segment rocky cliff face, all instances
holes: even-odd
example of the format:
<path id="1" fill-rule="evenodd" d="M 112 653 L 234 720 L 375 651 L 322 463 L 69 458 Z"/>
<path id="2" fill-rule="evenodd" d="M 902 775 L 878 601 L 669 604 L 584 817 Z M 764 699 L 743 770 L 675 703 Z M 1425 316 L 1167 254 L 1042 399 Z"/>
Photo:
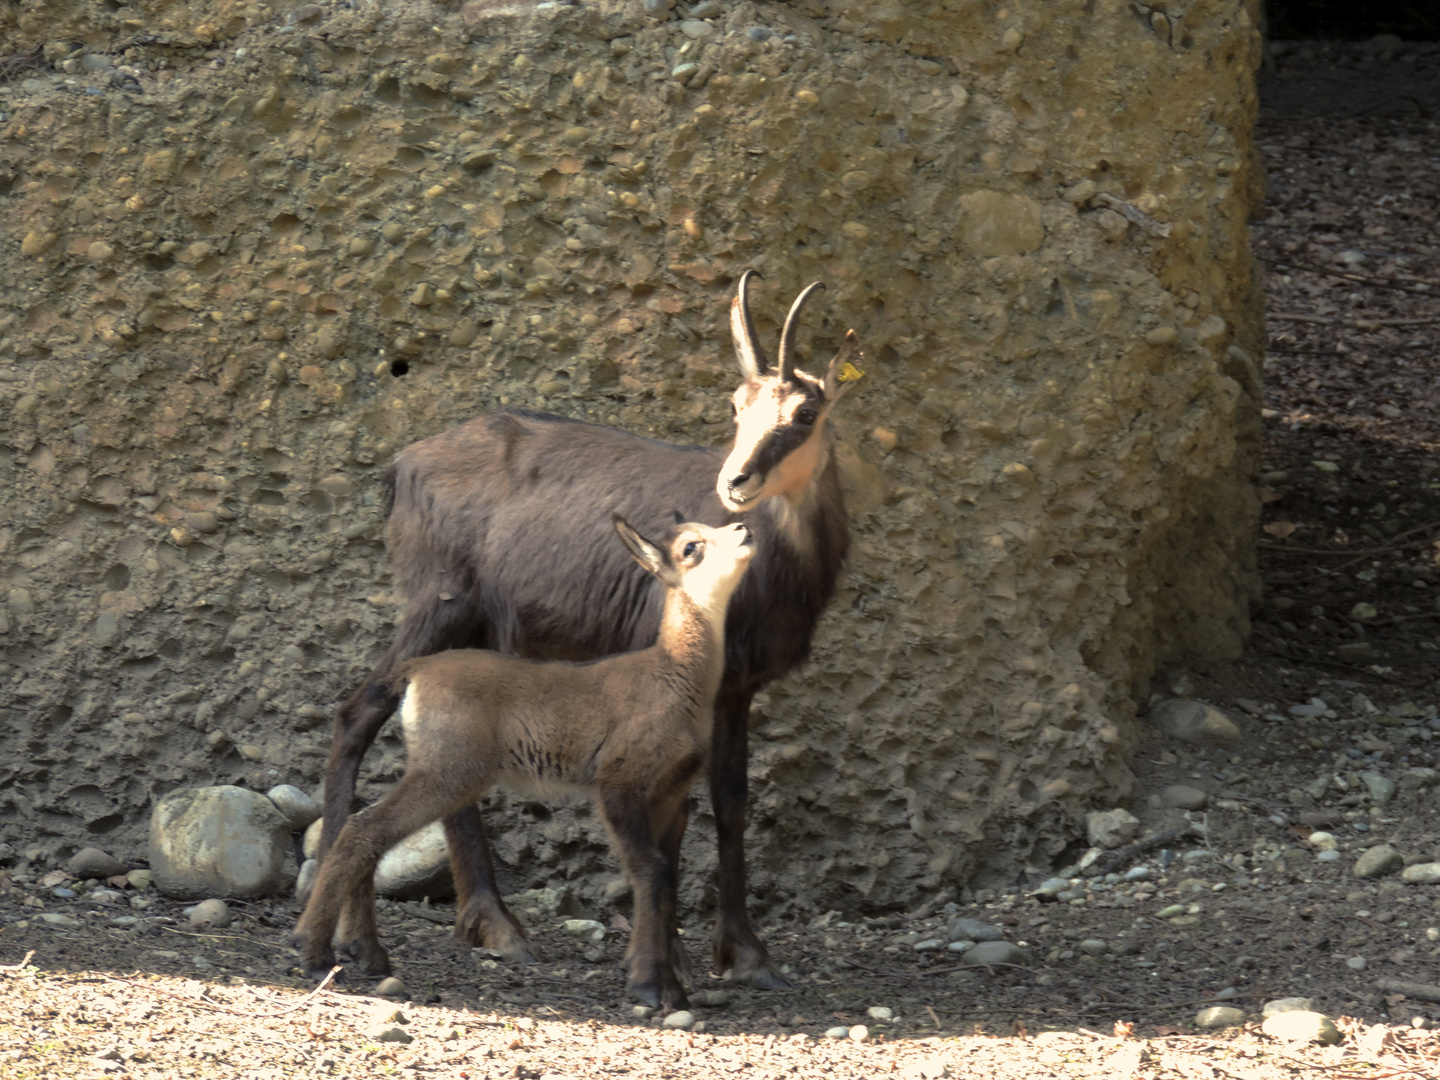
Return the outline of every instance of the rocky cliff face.
<path id="1" fill-rule="evenodd" d="M 744 267 L 764 270 L 756 301 L 767 340 L 799 287 L 823 279 L 801 347 L 818 365 L 856 328 L 868 376 L 842 407 L 854 555 L 808 668 L 760 698 L 753 721 L 751 854 L 760 902 L 820 908 L 896 906 L 934 888 L 1047 865 L 1082 831 L 1084 811 L 1124 800 L 1135 700 L 1158 664 L 1237 651 L 1257 586 L 1251 550 L 1261 314 L 1243 226 L 1258 185 L 1249 146 L 1258 37 L 1244 3 L 947 2 L 645 3 L 323 3 L 19 0 L 0 12 L 0 275 L 1 598 L 0 836 L 38 858 L 94 842 L 140 851 L 150 806 L 180 784 L 313 785 L 322 774 L 330 713 L 393 633 L 378 480 L 395 449 L 497 404 L 527 405 L 688 443 L 725 441 L 734 368 L 725 308 Z M 497 848 L 522 886 L 569 881 L 590 890 L 611 871 L 589 812 L 498 808 Z M 692 901 L 708 880 L 713 839 L 703 812 L 688 844 Z M 393 730 L 371 753 L 370 795 L 399 774 L 404 753 Z"/>

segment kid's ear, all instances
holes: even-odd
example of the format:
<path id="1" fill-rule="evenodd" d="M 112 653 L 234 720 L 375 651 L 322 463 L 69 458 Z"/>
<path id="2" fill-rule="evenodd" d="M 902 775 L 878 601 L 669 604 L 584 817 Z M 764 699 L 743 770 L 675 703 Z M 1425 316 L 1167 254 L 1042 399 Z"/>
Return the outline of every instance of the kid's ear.
<path id="1" fill-rule="evenodd" d="M 617 513 L 612 515 L 614 526 L 622 541 L 635 559 L 642 567 L 668 585 L 674 583 L 678 578 L 666 552 L 660 547 L 645 538 Z"/>

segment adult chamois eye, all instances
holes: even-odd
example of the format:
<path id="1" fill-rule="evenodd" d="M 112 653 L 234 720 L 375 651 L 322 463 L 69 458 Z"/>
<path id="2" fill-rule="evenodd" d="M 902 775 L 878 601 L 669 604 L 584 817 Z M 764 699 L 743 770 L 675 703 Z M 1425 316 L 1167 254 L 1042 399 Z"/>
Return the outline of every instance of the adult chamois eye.
<path id="1" fill-rule="evenodd" d="M 683 557 L 687 559 L 693 558 L 700 548 L 700 543 L 697 541 L 689 541 L 684 547 L 682 553 Z"/>
<path id="2" fill-rule="evenodd" d="M 817 414 L 816 410 L 809 408 L 802 408 L 795 413 L 795 421 L 802 426 L 810 426 L 814 424 L 817 418 Z"/>

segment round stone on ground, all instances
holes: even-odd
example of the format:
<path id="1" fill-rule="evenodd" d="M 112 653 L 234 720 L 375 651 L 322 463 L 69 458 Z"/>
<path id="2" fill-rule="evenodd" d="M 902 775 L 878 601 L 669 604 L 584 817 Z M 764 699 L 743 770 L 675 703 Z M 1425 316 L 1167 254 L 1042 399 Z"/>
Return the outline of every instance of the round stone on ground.
<path id="1" fill-rule="evenodd" d="M 1344 1038 L 1331 1019 L 1315 1011 L 1294 1010 L 1274 1014 L 1263 1020 L 1262 1031 L 1273 1038 L 1293 1042 L 1318 1042 L 1328 1045 L 1339 1043 Z"/>
<path id="2" fill-rule="evenodd" d="M 1356 877 L 1364 878 L 1381 877 L 1395 872 L 1403 867 L 1404 860 L 1402 855 L 1389 845 L 1380 845 L 1366 850 L 1356 861 L 1353 872 Z"/>
<path id="3" fill-rule="evenodd" d="M 1196 1017 L 1196 1025 L 1203 1029 L 1211 1029 L 1232 1027 L 1245 1023 L 1245 1013 L 1240 1009 L 1229 1006 L 1213 1006 L 1201 1010 Z"/>
<path id="4" fill-rule="evenodd" d="M 117 859 L 100 849 L 93 847 L 86 847 L 75 853 L 67 862 L 65 868 L 67 872 L 75 878 L 84 879 L 90 878 L 102 879 L 127 873 L 127 867 Z"/>
<path id="5" fill-rule="evenodd" d="M 189 921 L 191 925 L 201 929 L 220 928 L 229 926 L 234 919 L 229 907 L 223 900 L 212 898 L 202 902 L 190 910 Z"/>

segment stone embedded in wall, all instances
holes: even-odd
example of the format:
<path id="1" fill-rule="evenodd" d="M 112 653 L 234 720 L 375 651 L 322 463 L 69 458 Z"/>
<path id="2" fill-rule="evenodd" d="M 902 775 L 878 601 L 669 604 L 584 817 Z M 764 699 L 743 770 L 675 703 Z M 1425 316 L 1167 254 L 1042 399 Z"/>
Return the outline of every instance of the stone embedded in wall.
<path id="1" fill-rule="evenodd" d="M 969 248 L 979 256 L 1019 255 L 1039 248 L 1045 239 L 1040 204 L 1032 198 L 997 191 L 983 190 L 962 195 L 959 200 L 963 213 L 960 226 L 961 237 Z"/>

